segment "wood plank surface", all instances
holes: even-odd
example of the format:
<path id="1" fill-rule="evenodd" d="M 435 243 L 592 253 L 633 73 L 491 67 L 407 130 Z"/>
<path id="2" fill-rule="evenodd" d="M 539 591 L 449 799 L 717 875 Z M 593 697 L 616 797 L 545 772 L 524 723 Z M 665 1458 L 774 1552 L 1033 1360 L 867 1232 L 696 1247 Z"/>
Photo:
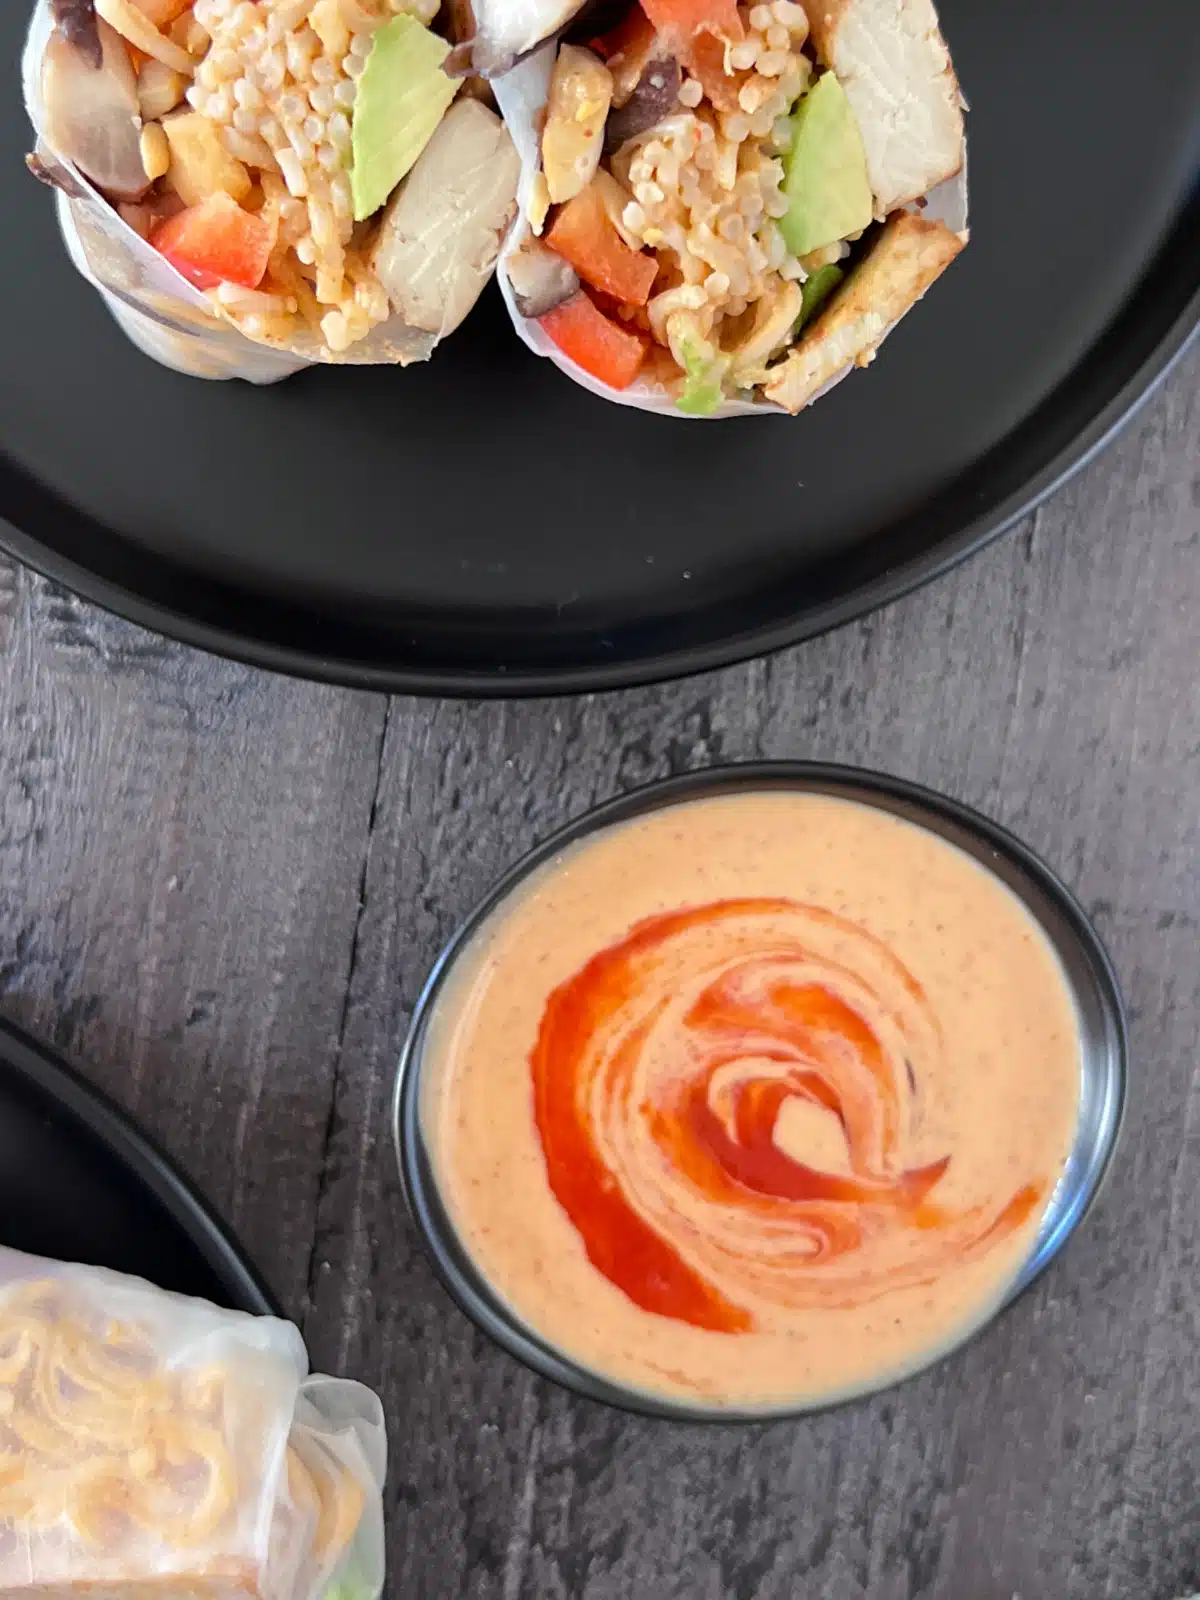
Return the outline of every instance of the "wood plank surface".
<path id="1" fill-rule="evenodd" d="M 0 1012 L 65 1053 L 137 1114 L 194 1175 L 243 1238 L 275 1289 L 295 1305 L 307 1294 L 308 1264 L 357 913 L 363 854 L 386 702 L 291 682 L 168 644 L 8 565 L 0 593 L 0 747 Z"/>
<path id="2" fill-rule="evenodd" d="M 389 1595 L 411 1600 L 1174 1600 L 1200 1587 L 1200 1097 L 1197 932 L 1200 922 L 1200 693 L 1196 690 L 1200 581 L 1200 353 L 1193 354 L 1116 445 L 1010 536 L 933 587 L 835 635 L 777 657 L 668 686 L 572 700 L 477 704 L 370 697 L 276 679 L 164 643 L 0 562 L 0 1012 L 56 1044 L 149 1123 L 237 1227 L 306 1333 L 317 1364 L 362 1377 L 384 1393 L 392 1432 Z M 447 1302 L 420 1254 L 399 1194 L 386 1117 L 395 1062 L 414 1001 L 437 950 L 499 872 L 536 840 L 599 800 L 669 772 L 749 757 L 810 757 L 864 763 L 929 783 L 977 806 L 1019 831 L 1077 889 L 1109 944 L 1129 1000 L 1135 1072 L 1122 1156 L 1095 1214 L 1050 1275 L 990 1332 L 945 1366 L 882 1397 L 806 1422 L 755 1428 L 684 1428 L 629 1418 L 560 1393 L 498 1352 Z"/>

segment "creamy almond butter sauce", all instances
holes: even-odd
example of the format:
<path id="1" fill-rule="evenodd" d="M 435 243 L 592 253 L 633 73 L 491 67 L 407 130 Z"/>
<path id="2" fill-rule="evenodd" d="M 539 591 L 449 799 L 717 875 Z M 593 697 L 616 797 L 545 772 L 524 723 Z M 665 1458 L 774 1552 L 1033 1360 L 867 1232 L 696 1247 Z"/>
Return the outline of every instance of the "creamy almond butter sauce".
<path id="1" fill-rule="evenodd" d="M 598 832 L 538 871 L 489 918 L 448 979 L 428 1025 L 421 1114 L 441 1190 L 466 1250 L 520 1319 L 578 1362 L 616 1382 L 652 1393 L 741 1408 L 834 1399 L 917 1367 L 985 1318 L 1026 1258 L 1073 1141 L 1081 1070 L 1078 1023 L 1064 976 L 1044 934 L 1012 893 L 968 856 L 931 833 L 863 804 L 801 793 L 754 792 L 688 802 Z"/>

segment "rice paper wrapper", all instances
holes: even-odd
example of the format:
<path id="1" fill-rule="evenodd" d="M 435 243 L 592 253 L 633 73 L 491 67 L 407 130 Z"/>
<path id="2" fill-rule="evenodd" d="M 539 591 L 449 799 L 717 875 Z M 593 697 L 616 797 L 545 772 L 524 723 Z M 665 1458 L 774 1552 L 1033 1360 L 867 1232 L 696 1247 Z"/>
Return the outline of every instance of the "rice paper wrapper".
<path id="1" fill-rule="evenodd" d="M 538 355 L 550 359 L 556 367 L 592 393 L 612 403 L 685 420 L 706 421 L 748 415 L 789 415 L 783 408 L 766 400 L 729 400 L 704 417 L 680 411 L 672 397 L 638 379 L 625 391 L 617 391 L 597 380 L 564 355 L 536 322 L 525 318 L 518 311 L 505 264 L 530 234 L 526 219 L 532 186 L 540 165 L 540 129 L 558 46 L 557 40 L 548 41 L 501 78 L 492 81 L 492 88 L 521 159 L 522 168 L 518 200 L 518 215 L 500 257 L 496 276 L 516 331 L 526 346 Z M 920 213 L 930 220 L 942 220 L 955 232 L 966 232 L 968 223 L 967 171 L 965 155 L 963 167 L 959 174 L 927 193 Z M 812 405 L 840 383 L 855 368 L 849 367 L 836 375 L 813 396 Z M 883 331 L 879 345 L 892 330 L 893 324 Z"/>
<path id="2" fill-rule="evenodd" d="M 333 355 L 312 335 L 279 346 L 257 343 L 215 312 L 209 300 L 136 233 L 46 137 L 47 120 L 41 90 L 42 60 L 54 23 L 50 0 L 38 0 L 27 37 L 21 69 L 26 110 L 37 136 L 37 157 L 57 188 L 58 221 L 71 262 L 99 292 L 121 328 L 139 349 L 164 365 L 191 376 L 215 379 L 239 378 L 258 385 L 276 382 L 307 366 L 324 363 L 405 365 L 429 359 L 439 336 L 412 329 L 394 318 L 340 354 Z"/>
<path id="3" fill-rule="evenodd" d="M 346 1380 L 308 1376 L 308 1358 L 298 1329 L 281 1320 L 227 1311 L 106 1270 L 48 1261 L 0 1249 L 0 1596 L 86 1593 L 90 1600 L 127 1600 L 160 1593 L 284 1600 L 379 1600 L 384 1580 L 382 1489 L 387 1467 L 381 1403 L 369 1389 Z"/>

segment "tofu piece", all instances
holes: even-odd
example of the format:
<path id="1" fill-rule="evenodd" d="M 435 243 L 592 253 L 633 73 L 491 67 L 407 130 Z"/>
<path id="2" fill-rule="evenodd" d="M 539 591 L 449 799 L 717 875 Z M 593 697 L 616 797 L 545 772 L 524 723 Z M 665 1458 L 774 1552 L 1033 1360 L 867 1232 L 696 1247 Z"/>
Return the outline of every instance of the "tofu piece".
<path id="1" fill-rule="evenodd" d="M 967 240 L 939 221 L 927 221 L 918 214 L 903 212 L 895 214 L 884 226 L 871 250 L 783 362 L 772 370 L 764 387 L 764 396 L 794 414 L 803 409 L 828 382 L 852 364 L 867 365 L 887 332 L 904 316 L 962 250 Z"/>
<path id="2" fill-rule="evenodd" d="M 502 240 L 515 214 L 521 161 L 503 121 L 476 99 L 459 99 L 450 107 L 413 168 L 387 205 L 370 262 L 394 309 L 408 327 L 444 337 L 455 330 L 470 311 L 492 275 Z"/>
<path id="3" fill-rule="evenodd" d="M 962 98 L 932 0 L 807 0 L 812 42 L 820 62 L 835 73 L 845 90 L 862 132 L 877 218 L 881 220 L 961 170 L 965 151 Z"/>

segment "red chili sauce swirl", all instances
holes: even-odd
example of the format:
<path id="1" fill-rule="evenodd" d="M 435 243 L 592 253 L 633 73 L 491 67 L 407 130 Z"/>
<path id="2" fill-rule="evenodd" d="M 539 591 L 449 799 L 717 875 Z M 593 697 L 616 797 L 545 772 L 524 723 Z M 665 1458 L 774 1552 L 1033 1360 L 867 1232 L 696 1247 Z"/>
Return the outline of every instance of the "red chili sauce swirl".
<path id="1" fill-rule="evenodd" d="M 923 1123 L 922 1074 L 942 1070 L 942 1034 L 923 989 L 886 945 L 860 927 L 821 909 L 785 899 L 729 899 L 648 918 L 590 960 L 548 998 L 531 1058 L 535 1116 L 551 1189 L 577 1231 L 594 1266 L 643 1309 L 705 1329 L 730 1333 L 761 1329 L 778 1312 L 860 1304 L 895 1288 L 924 1283 L 1023 1224 L 1047 1186 L 1036 1181 L 961 1211 L 939 1204 L 938 1191 L 955 1157 L 951 1149 L 913 1166 L 908 1158 Z M 780 1119 L 793 1099 L 834 1117 L 846 1150 L 835 1171 L 806 1163 L 780 1143 Z"/>

